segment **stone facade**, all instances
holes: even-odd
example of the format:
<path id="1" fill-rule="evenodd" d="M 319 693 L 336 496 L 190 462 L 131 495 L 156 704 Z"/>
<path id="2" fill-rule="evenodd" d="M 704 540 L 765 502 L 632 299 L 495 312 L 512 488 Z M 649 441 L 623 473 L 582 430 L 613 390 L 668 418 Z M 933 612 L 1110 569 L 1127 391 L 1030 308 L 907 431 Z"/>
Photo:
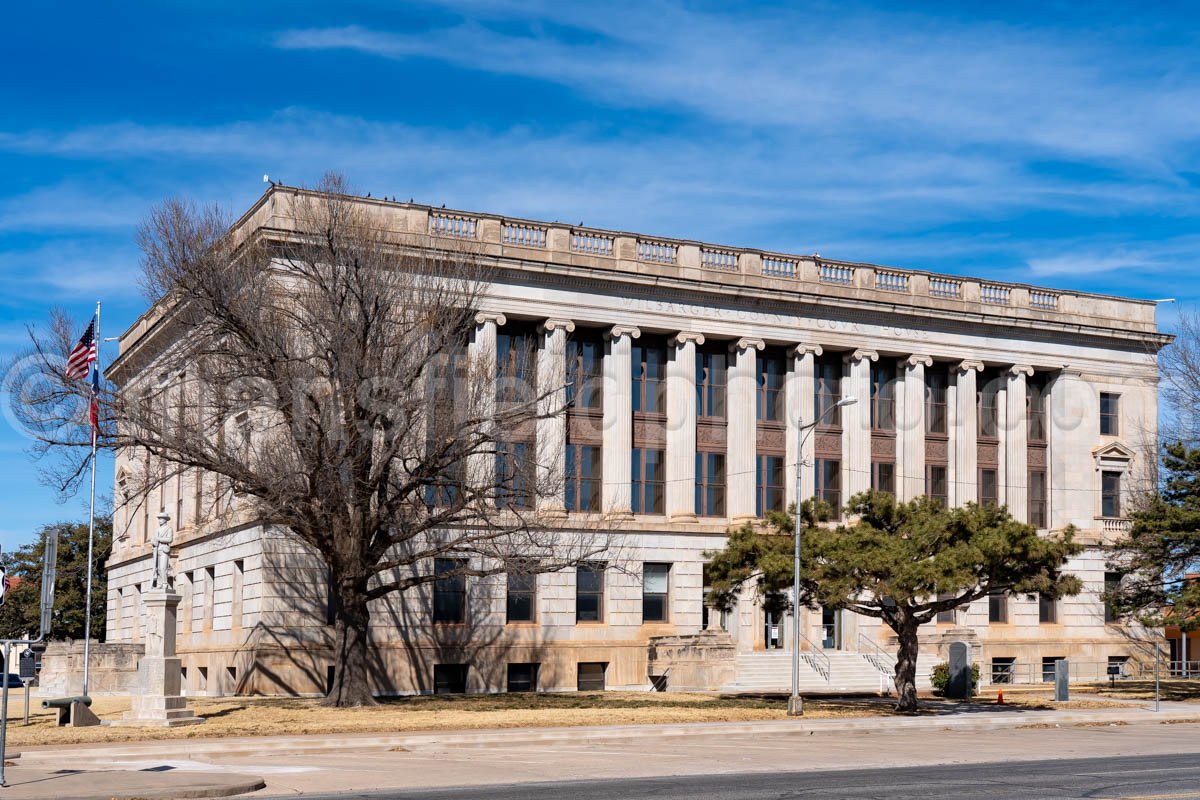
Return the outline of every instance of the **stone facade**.
<path id="1" fill-rule="evenodd" d="M 1015 515 L 1051 532 L 1075 524 L 1089 549 L 1068 567 L 1085 581 L 1085 593 L 1048 607 L 1031 597 L 982 600 L 928 627 L 925 638 L 932 651 L 960 638 L 976 643 L 986 682 L 992 664 L 1012 659 L 1014 679 L 1040 680 L 1043 659 L 1065 656 L 1100 671 L 1109 658 L 1140 657 L 1144 632 L 1104 621 L 1105 546 L 1127 526 L 1121 510 L 1153 477 L 1157 416 L 1157 351 L 1168 339 L 1157 332 L 1152 303 L 760 251 L 364 199 L 397 241 L 420 248 L 448 232 L 466 234 L 474 251 L 498 267 L 470 347 L 494 353 L 497 332 L 520 324 L 537 331 L 542 351 L 537 373 L 552 386 L 561 379 L 563 342 L 590 338 L 602 346 L 601 513 L 617 521 L 625 540 L 619 567 L 603 573 L 603 621 L 576 623 L 576 572 L 538 575 L 534 623 L 505 624 L 505 576 L 470 581 L 462 624 L 432 625 L 429 588 L 378 601 L 373 613 L 378 692 L 431 692 L 435 665 L 465 664 L 468 691 L 505 691 L 511 665 L 537 664 L 537 689 L 573 690 L 601 664 L 606 688 L 647 688 L 661 658 L 686 663 L 684 686 L 729 685 L 729 658 L 792 645 L 787 621 L 770 621 L 751 596 L 728 616 L 704 610 L 703 553 L 721 547 L 729 525 L 794 501 L 796 465 L 802 463 L 800 492 L 840 501 L 875 484 L 908 499 L 928 492 L 956 505 L 975 499 L 1007 503 Z M 121 460 L 117 461 L 117 539 L 109 564 L 108 641 L 142 642 L 141 594 L 151 583 L 150 515 L 165 507 L 177 522 L 178 649 L 187 694 L 323 692 L 332 668 L 325 570 L 287 534 L 248 522 L 218 530 L 194 526 L 196 489 L 188 477 L 170 482 L 145 504 L 123 495 Z M 868 653 L 890 649 L 889 630 L 853 614 L 802 611 L 805 652 Z M 136 354 L 163 331 L 155 307 L 121 336 L 121 356 L 109 373 L 125 391 L 134 392 L 155 370 Z M 653 420 L 631 411 L 634 366 L 650 349 L 664 360 L 665 403 Z M 631 495 L 633 446 L 658 451 L 664 483 L 662 507 L 635 509 Z M 288 230 L 293 188 L 273 187 L 237 224 L 245 230 Z M 665 621 L 643 622 L 645 565 L 665 565 Z M 826 402 L 853 395 L 858 401 L 804 439 L 799 434 Z M 538 423 L 538 444 L 561 444 L 572 430 L 569 418 Z M 707 676 L 694 665 L 707 647 L 716 666 Z M 563 514 L 564 533 L 584 524 L 585 514 Z M 729 634 L 697 638 L 706 621 Z"/>

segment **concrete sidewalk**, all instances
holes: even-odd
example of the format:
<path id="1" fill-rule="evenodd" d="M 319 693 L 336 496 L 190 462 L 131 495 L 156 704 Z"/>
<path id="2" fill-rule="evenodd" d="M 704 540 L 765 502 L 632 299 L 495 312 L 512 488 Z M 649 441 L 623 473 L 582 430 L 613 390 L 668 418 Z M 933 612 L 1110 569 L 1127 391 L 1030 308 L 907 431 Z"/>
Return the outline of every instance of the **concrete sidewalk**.
<path id="1" fill-rule="evenodd" d="M 1089 710 L 1030 710 L 1012 706 L 1005 707 L 965 705 L 953 711 L 912 717 L 858 717 L 823 719 L 794 719 L 752 722 L 442 731 L 426 733 L 382 734 L 378 733 L 171 740 L 101 744 L 24 747 L 19 754 L 9 753 L 22 767 L 43 768 L 62 763 L 65 757 L 75 766 L 107 765 L 117 761 L 187 760 L 202 761 L 211 758 L 289 756 L 311 754 L 499 748 L 530 744 L 595 744 L 698 737 L 751 736 L 787 737 L 867 731 L 880 733 L 951 730 L 964 732 L 1037 727 L 1200 721 L 1200 705 L 1164 702 L 1159 712 L 1153 712 L 1153 704 L 1132 703 L 1121 707 Z"/>
<path id="2" fill-rule="evenodd" d="M 0 789 L 0 798 L 8 800 L 160 800 L 229 797 L 262 789 L 267 784 L 259 777 L 223 771 L 216 772 L 179 771 L 167 769 L 86 771 L 75 769 L 36 769 L 15 766 L 6 768 L 7 785 Z M 59 752 L 59 761 L 70 763 L 70 754 Z"/>

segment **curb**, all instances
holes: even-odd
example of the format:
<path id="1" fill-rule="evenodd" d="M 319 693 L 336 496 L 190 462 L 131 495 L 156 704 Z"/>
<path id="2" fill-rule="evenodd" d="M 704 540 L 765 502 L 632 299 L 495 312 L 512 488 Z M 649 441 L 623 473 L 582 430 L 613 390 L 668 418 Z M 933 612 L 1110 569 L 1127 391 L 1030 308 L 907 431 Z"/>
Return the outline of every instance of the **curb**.
<path id="1" fill-rule="evenodd" d="M 110 790 L 97 789 L 94 793 L 80 794 L 63 794 L 53 795 L 55 800 L 191 800 L 203 798 L 218 798 L 231 797 L 258 791 L 267 787 L 263 778 L 243 776 L 243 781 L 218 784 L 177 785 L 172 787 Z M 20 786 L 13 786 L 3 791 L 10 793 Z M 102 784 L 103 780 L 97 780 L 96 784 Z M 7 793 L 5 796 L 21 796 Z M 92 773 L 98 776 L 103 773 Z"/>
<path id="2" fill-rule="evenodd" d="M 84 747 L 57 746 L 52 749 L 25 749 L 19 754 L 9 754 L 23 767 L 60 762 L 67 754 L 73 763 L 163 758 L 178 759 L 230 756 L 282 756 L 364 751 L 450 749 L 520 746 L 524 744 L 565 742 L 587 744 L 653 739 L 753 735 L 790 736 L 869 731 L 941 730 L 976 731 L 1051 725 L 1150 723 L 1194 719 L 1200 721 L 1200 707 L 1194 712 L 1153 712 L 1137 708 L 1134 713 L 1109 713 L 1003 712 L 992 718 L 964 714 L 945 718 L 934 717 L 890 718 L 869 717 L 831 720 L 777 720 L 741 723 L 690 723 L 659 725 L 460 731 L 400 734 L 342 735 L 338 738 L 300 737 L 218 740 L 169 740 Z"/>

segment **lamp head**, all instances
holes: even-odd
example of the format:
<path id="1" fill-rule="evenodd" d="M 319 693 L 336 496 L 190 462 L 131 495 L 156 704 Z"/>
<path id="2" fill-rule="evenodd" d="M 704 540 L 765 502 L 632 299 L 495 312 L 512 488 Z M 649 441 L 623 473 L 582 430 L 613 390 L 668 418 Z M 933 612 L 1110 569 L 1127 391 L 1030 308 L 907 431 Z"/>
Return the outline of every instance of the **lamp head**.
<path id="1" fill-rule="evenodd" d="M 836 407 L 843 407 L 853 405 L 857 403 L 857 398 L 852 396 L 843 399 L 839 401 L 836 405 Z"/>

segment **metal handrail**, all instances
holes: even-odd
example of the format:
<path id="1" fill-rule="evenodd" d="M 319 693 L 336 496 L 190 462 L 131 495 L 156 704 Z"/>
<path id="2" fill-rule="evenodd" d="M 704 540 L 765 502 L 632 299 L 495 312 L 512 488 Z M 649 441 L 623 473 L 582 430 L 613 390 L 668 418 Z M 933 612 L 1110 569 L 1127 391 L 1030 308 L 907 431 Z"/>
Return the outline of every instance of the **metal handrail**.
<path id="1" fill-rule="evenodd" d="M 831 659 L 806 636 L 800 632 L 800 638 L 809 645 L 810 650 L 800 650 L 798 655 L 825 679 L 827 683 L 831 682 Z"/>
<path id="2" fill-rule="evenodd" d="M 894 674 L 895 658 L 882 649 L 875 641 L 871 639 L 863 632 L 859 632 L 858 639 L 861 654 L 865 656 L 869 662 L 884 675 L 890 677 Z M 862 652 L 862 647 L 865 643 L 868 648 L 867 652 Z"/>

